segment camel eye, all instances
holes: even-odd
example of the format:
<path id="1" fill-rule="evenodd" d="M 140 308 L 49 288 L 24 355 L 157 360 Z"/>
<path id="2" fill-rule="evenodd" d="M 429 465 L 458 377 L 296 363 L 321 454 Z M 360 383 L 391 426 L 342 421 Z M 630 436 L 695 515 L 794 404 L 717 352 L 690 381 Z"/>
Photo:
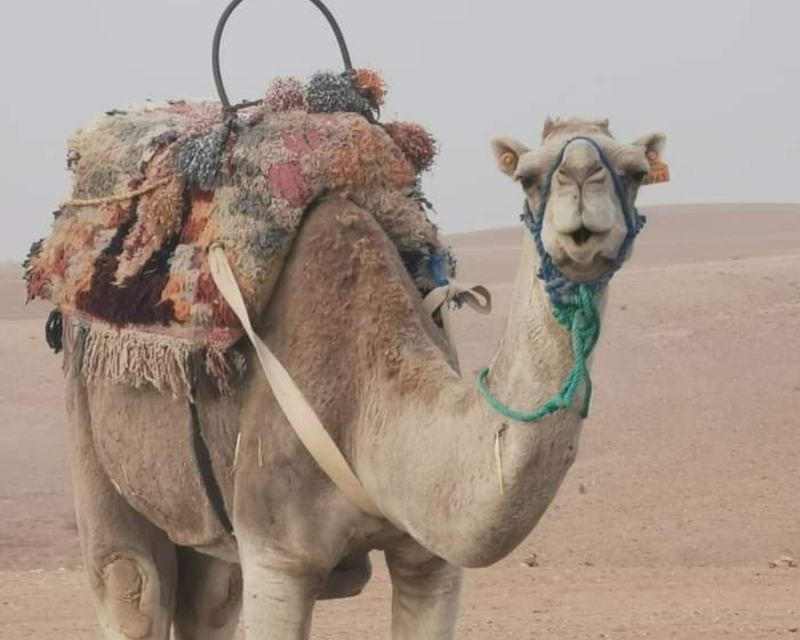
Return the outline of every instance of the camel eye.
<path id="1" fill-rule="evenodd" d="M 529 175 L 524 175 L 519 178 L 520 183 L 523 189 L 527 190 L 533 187 L 535 183 L 535 176 L 528 174 Z"/>
<path id="2" fill-rule="evenodd" d="M 626 186 L 640 186 L 647 174 L 648 173 L 637 169 L 619 170 L 618 169 L 617 174 L 622 182 Z"/>

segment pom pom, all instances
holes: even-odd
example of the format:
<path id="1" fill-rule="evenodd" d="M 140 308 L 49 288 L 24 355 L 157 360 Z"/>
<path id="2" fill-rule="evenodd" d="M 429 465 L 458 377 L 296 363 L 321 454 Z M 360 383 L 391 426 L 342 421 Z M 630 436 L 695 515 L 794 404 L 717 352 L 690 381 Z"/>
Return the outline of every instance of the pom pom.
<path id="1" fill-rule="evenodd" d="M 367 99 L 373 108 L 377 110 L 384 102 L 386 91 L 386 85 L 380 76 L 374 71 L 362 68 L 354 71 L 353 77 L 353 81 L 357 90 Z"/>
<path id="2" fill-rule="evenodd" d="M 404 122 L 395 122 L 385 125 L 385 129 L 390 136 L 419 173 L 430 168 L 435 158 L 437 151 L 436 141 L 425 129 L 416 123 Z"/>
<path id="3" fill-rule="evenodd" d="M 344 75 L 327 72 L 321 72 L 314 75 L 309 82 L 307 89 L 307 99 L 310 113 L 328 113 L 341 112 L 364 113 L 370 111 L 370 104 L 367 98 L 360 94 L 349 77 Z"/>
<path id="4" fill-rule="evenodd" d="M 190 185 L 207 190 L 212 190 L 218 186 L 223 153 L 230 134 L 228 126 L 222 126 L 212 133 L 182 140 L 175 146 L 174 155 L 174 162 L 180 174 Z"/>
<path id="5" fill-rule="evenodd" d="M 306 111 L 308 107 L 304 88 L 301 82 L 294 78 L 277 78 L 270 86 L 265 95 L 264 102 L 264 106 L 267 111 L 275 113 L 294 111 Z"/>

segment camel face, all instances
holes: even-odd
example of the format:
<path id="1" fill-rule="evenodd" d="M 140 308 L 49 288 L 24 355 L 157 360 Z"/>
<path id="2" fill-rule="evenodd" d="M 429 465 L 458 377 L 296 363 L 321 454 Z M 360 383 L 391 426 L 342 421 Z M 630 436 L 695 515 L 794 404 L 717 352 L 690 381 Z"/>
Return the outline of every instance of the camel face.
<path id="1" fill-rule="evenodd" d="M 639 187 L 649 171 L 648 153 L 660 153 L 665 137 L 660 134 L 647 135 L 630 144 L 622 144 L 611 135 L 607 121 L 589 121 L 579 120 L 553 121 L 548 119 L 544 127 L 542 146 L 532 151 L 513 139 L 499 138 L 492 143 L 501 170 L 521 184 L 533 216 L 543 216 L 541 236 L 544 248 L 563 275 L 571 280 L 590 283 L 599 279 L 617 258 L 627 259 L 630 255 L 619 256 L 629 230 L 624 207 L 633 207 Z"/>

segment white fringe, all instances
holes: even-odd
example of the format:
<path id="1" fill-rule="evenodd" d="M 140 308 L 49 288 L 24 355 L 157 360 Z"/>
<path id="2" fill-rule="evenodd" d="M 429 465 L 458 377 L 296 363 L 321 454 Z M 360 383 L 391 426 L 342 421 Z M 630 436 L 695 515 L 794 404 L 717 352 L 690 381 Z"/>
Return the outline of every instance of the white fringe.
<path id="1" fill-rule="evenodd" d="M 173 396 L 191 398 L 193 385 L 202 369 L 216 384 L 221 393 L 229 392 L 231 378 L 241 371 L 240 360 L 234 358 L 232 367 L 226 354 L 205 344 L 167 336 L 111 327 L 100 323 L 89 323 L 80 319 L 64 317 L 64 368 L 81 374 L 87 383 L 99 380 L 138 388 L 149 386 L 161 392 L 170 392 Z"/>

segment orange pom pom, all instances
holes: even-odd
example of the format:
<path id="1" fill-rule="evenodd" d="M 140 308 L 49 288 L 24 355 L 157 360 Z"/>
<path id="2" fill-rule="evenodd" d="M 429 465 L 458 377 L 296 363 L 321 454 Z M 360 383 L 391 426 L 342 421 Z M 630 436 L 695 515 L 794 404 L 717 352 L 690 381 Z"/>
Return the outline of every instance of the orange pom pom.
<path id="1" fill-rule="evenodd" d="M 416 123 L 404 122 L 394 122 L 385 124 L 384 128 L 406 157 L 414 166 L 417 172 L 428 170 L 433 163 L 437 152 L 436 142 L 432 136 L 422 127 Z"/>
<path id="2" fill-rule="evenodd" d="M 386 91 L 386 85 L 380 76 L 374 71 L 363 68 L 354 70 L 354 83 L 359 92 L 366 97 L 374 108 L 380 107 L 384 102 Z"/>

